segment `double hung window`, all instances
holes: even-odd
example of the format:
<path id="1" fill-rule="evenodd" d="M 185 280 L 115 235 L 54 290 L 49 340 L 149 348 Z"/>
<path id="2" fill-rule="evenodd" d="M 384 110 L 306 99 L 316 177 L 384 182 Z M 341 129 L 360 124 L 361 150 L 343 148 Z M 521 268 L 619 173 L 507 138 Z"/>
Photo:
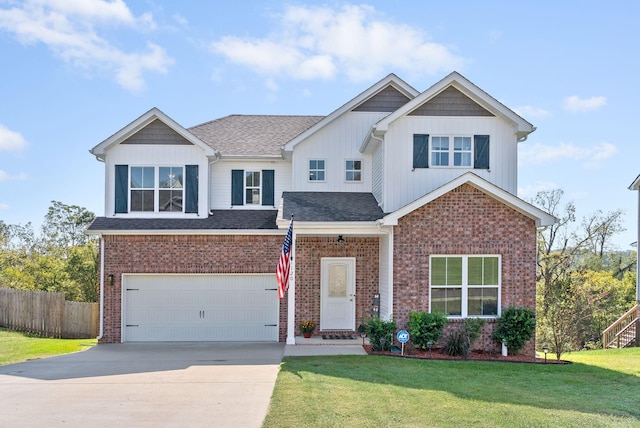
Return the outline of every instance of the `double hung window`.
<path id="1" fill-rule="evenodd" d="M 497 255 L 472 255 L 467 256 L 430 256 L 430 306 L 431 312 L 436 312 L 452 317 L 494 317 L 498 316 L 501 282 L 501 258 Z"/>
<path id="2" fill-rule="evenodd" d="M 345 164 L 345 180 L 348 182 L 360 182 L 362 179 L 362 162 L 359 160 L 347 160 Z"/>
<path id="3" fill-rule="evenodd" d="M 168 167 L 132 166 L 130 170 L 130 192 L 131 212 L 166 212 L 170 211 L 175 212 L 183 212 L 183 167 Z"/>
<path id="4" fill-rule="evenodd" d="M 325 181 L 325 160 L 318 159 L 309 160 L 309 181 L 319 181 L 317 182 Z"/>

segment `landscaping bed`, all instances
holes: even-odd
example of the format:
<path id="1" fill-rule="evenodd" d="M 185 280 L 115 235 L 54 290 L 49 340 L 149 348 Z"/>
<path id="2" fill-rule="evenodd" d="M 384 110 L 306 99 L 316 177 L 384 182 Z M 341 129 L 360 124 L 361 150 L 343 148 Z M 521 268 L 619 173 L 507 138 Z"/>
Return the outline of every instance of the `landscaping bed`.
<path id="1" fill-rule="evenodd" d="M 492 353 L 478 350 L 472 351 L 466 359 L 462 357 L 449 355 L 445 353 L 439 348 L 435 348 L 430 351 L 418 349 L 411 347 L 405 347 L 404 356 L 399 351 L 395 352 L 389 351 L 374 351 L 370 345 L 364 345 L 364 348 L 369 355 L 383 355 L 396 357 L 441 360 L 461 360 L 484 361 L 514 362 L 521 363 L 545 364 L 544 358 L 539 358 L 522 354 L 509 355 L 503 356 L 499 353 Z M 546 364 L 569 364 L 569 361 L 547 358 Z"/>

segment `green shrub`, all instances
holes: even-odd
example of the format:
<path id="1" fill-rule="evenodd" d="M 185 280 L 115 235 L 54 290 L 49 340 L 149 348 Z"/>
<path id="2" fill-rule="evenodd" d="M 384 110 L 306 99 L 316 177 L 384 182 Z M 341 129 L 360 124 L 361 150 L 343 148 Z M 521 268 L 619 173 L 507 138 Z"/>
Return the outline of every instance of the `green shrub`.
<path id="1" fill-rule="evenodd" d="M 522 308 L 510 307 L 502 311 L 502 315 L 497 321 L 497 328 L 492 337 L 497 340 L 505 343 L 510 353 L 517 354 L 525 345 L 527 341 L 531 339 L 535 330 L 536 324 L 534 311 L 528 308 Z"/>
<path id="2" fill-rule="evenodd" d="M 369 341 L 374 350 L 378 350 L 387 351 L 391 349 L 393 342 L 393 336 L 397 327 L 393 320 L 385 321 L 379 318 L 373 318 L 368 322 L 364 328 L 366 333 L 369 338 Z"/>
<path id="3" fill-rule="evenodd" d="M 459 356 L 467 358 L 471 351 L 473 344 L 479 337 L 482 331 L 485 321 L 479 318 L 466 318 L 463 323 L 458 326 L 447 335 L 443 351 L 447 354 L 454 356 Z"/>
<path id="4" fill-rule="evenodd" d="M 430 342 L 435 345 L 442 333 L 444 327 L 447 323 L 447 317 L 441 314 L 424 312 L 409 312 L 409 331 L 411 339 L 415 347 L 419 349 L 428 349 L 429 347 L 428 343 Z"/>

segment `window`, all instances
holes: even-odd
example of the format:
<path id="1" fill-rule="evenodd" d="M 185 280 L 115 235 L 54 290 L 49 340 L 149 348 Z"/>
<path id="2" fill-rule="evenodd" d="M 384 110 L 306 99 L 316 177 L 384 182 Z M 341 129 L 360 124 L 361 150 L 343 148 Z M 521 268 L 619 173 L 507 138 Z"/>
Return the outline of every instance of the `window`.
<path id="1" fill-rule="evenodd" d="M 158 188 L 156 188 L 156 167 L 140 167 L 132 166 L 130 176 L 131 212 L 152 212 L 156 211 L 163 212 L 173 211 L 182 212 L 183 188 L 183 167 L 159 167 Z M 156 190 L 157 194 L 158 205 L 156 207 Z"/>
<path id="2" fill-rule="evenodd" d="M 254 205 L 270 206 L 273 207 L 275 203 L 275 170 L 269 170 L 253 171 L 245 170 L 231 170 L 231 206 Z"/>
<path id="3" fill-rule="evenodd" d="M 245 204 L 260 204 L 260 191 L 261 187 L 260 180 L 260 172 L 254 171 L 245 171 Z"/>
<path id="4" fill-rule="evenodd" d="M 431 164 L 434 166 L 444 166 L 471 167 L 472 151 L 471 137 L 455 136 L 451 137 L 447 136 L 433 136 L 431 140 Z"/>
<path id="5" fill-rule="evenodd" d="M 183 167 L 159 167 L 159 211 L 173 211 L 182 212 L 183 198 Z"/>
<path id="6" fill-rule="evenodd" d="M 325 160 L 309 160 L 309 181 L 325 181 Z"/>
<path id="7" fill-rule="evenodd" d="M 501 282 L 500 265 L 500 256 L 495 255 L 485 256 L 430 256 L 430 304 L 431 312 L 437 312 L 453 317 L 498 317 L 498 313 Z"/>
<path id="8" fill-rule="evenodd" d="M 362 168 L 361 161 L 357 160 L 347 160 L 345 170 L 345 178 L 347 182 L 361 182 L 361 174 Z"/>
<path id="9" fill-rule="evenodd" d="M 198 213 L 198 165 L 172 166 L 139 166 L 115 165 L 114 214 L 125 214 L 131 212 L 175 212 Z"/>
<path id="10" fill-rule="evenodd" d="M 149 211 L 153 212 L 155 209 L 155 167 L 131 167 L 130 177 L 131 211 Z"/>
<path id="11" fill-rule="evenodd" d="M 480 169 L 490 169 L 490 152 L 489 135 L 460 136 L 444 135 L 429 136 L 429 134 L 413 134 L 413 169 L 419 168 L 438 167 L 456 167 Z"/>

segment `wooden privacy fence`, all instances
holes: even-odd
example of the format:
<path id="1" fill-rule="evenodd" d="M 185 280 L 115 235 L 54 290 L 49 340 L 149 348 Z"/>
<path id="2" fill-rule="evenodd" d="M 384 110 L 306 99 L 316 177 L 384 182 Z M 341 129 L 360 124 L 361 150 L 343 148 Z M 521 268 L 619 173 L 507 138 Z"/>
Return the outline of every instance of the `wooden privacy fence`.
<path id="1" fill-rule="evenodd" d="M 65 338 L 91 338 L 98 336 L 99 310 L 98 303 L 64 301 L 64 293 L 58 293 L 0 288 L 0 326 L 20 331 L 24 331 L 43 336 Z"/>

